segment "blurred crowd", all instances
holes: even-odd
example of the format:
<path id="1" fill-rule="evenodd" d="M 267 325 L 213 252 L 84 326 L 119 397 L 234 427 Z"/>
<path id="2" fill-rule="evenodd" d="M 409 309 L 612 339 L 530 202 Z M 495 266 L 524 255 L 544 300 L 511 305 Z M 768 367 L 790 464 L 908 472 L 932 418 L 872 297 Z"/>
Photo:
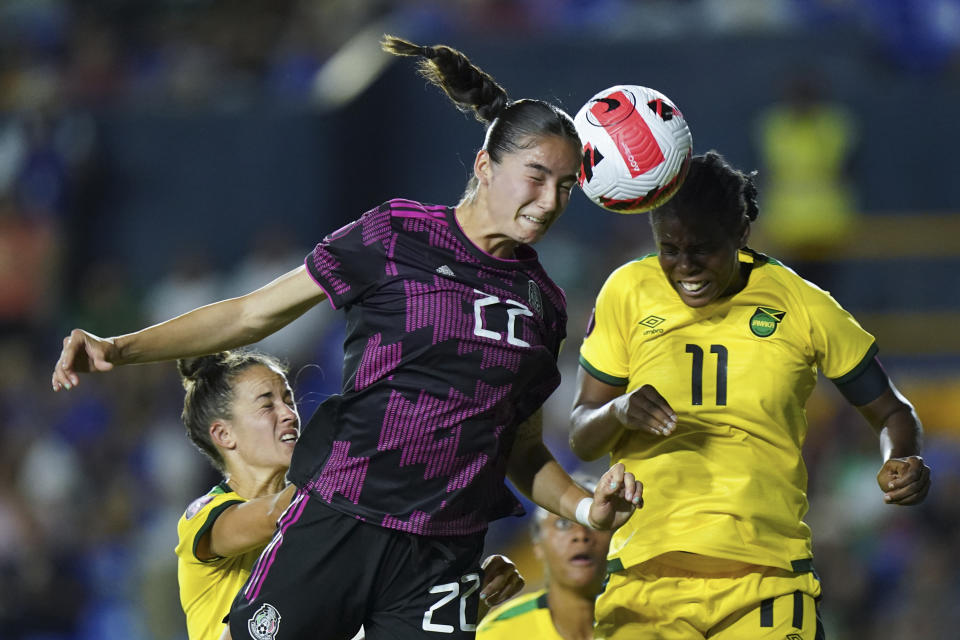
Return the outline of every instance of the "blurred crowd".
<path id="1" fill-rule="evenodd" d="M 47 385 L 63 334 L 76 325 L 106 336 L 129 331 L 215 299 L 248 291 L 300 263 L 310 249 L 283 233 L 282 222 L 261 232 L 244 260 L 228 270 L 208 262 L 200 249 L 171 254 L 163 278 L 144 287 L 132 281 L 122 265 L 100 252 L 95 240 L 108 223 L 102 208 L 103 176 L 95 113 L 107 109 L 239 110 L 265 102 L 279 108 L 310 108 L 317 72 L 360 31 L 371 26 L 404 24 L 406 34 L 451 30 L 564 38 L 587 31 L 606 38 L 628 38 L 639 31 L 664 36 L 691 29 L 720 32 L 794 29 L 844 19 L 874 34 L 878 54 L 920 73 L 949 72 L 958 61 L 960 0 L 782 0 L 759 3 L 749 0 L 273 0 L 0 0 L 0 639 L 60 640 L 185 639 L 175 574 L 175 524 L 184 506 L 219 479 L 184 437 L 179 415 L 183 396 L 173 363 L 131 368 L 120 375 L 85 377 L 78 391 L 54 396 Z M 825 617 L 832 640 L 859 638 L 952 637 L 960 624 L 960 559 L 954 551 L 960 542 L 960 444 L 946 424 L 933 424 L 927 450 L 935 486 L 924 507 L 898 510 L 883 505 L 873 479 L 880 463 L 877 442 L 867 425 L 824 384 L 811 401 L 808 456 L 816 564 L 825 584 Z M 550 403 L 548 443 L 569 469 L 579 465 L 567 451 L 565 427 L 576 370 L 576 345 L 603 273 L 650 246 L 615 247 L 593 271 L 572 268 L 588 250 L 560 232 L 543 250 L 545 263 L 570 296 L 570 346 L 563 356 L 564 383 Z M 339 389 L 340 319 L 326 309 L 316 309 L 260 346 L 287 359 L 304 420 L 317 402 Z M 525 562 L 525 528 L 511 521 L 493 529 L 489 543 Z M 535 565 L 521 564 L 535 585 Z"/>

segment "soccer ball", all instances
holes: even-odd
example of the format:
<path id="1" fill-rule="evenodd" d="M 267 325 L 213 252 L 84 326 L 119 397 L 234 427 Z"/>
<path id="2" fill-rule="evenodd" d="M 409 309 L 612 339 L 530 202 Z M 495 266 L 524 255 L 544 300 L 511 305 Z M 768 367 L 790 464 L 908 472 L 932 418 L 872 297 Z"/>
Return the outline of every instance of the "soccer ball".
<path id="1" fill-rule="evenodd" d="M 677 191 L 686 176 L 692 152 L 692 135 L 682 113 L 667 96 L 651 88 L 633 85 L 617 85 L 597 93 L 575 114 L 574 123 L 582 143 L 584 156 L 579 177 L 579 184 L 588 198 L 605 209 L 620 213 L 645 213 L 663 203 Z"/>

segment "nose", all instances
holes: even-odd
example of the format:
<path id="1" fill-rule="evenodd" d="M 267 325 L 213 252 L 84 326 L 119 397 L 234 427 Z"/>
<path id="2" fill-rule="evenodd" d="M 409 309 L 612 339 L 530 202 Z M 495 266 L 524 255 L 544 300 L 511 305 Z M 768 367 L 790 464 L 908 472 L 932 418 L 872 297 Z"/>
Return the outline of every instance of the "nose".
<path id="1" fill-rule="evenodd" d="M 575 542 L 582 541 L 589 541 L 593 536 L 593 530 L 580 524 L 575 524 L 571 529 L 572 536 L 571 540 Z"/>
<path id="2" fill-rule="evenodd" d="M 556 187 L 548 184 L 541 191 L 538 201 L 540 208 L 546 212 L 552 213 L 556 211 L 559 203 L 559 198 Z"/>
<path id="3" fill-rule="evenodd" d="M 299 417 L 295 407 L 290 405 L 286 403 L 283 403 L 283 408 L 281 412 L 281 422 L 299 422 Z"/>
<path id="4" fill-rule="evenodd" d="M 680 251 L 678 259 L 678 268 L 682 271 L 688 273 L 695 273 L 700 270 L 700 265 L 696 258 L 694 253 L 686 251 Z"/>

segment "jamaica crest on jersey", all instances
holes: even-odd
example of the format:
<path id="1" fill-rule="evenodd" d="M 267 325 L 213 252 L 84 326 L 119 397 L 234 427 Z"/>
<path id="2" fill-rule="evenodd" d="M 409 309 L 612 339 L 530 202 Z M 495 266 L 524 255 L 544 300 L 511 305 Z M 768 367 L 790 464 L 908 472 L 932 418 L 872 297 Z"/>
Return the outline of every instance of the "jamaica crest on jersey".
<path id="1" fill-rule="evenodd" d="M 531 308 L 535 311 L 538 316 L 543 316 L 543 309 L 540 289 L 536 283 L 532 280 L 528 280 L 528 301 Z"/>
<path id="2" fill-rule="evenodd" d="M 275 640 L 278 630 L 281 617 L 277 609 L 272 605 L 268 603 L 264 603 L 248 621 L 248 630 L 251 637 L 255 640 Z"/>

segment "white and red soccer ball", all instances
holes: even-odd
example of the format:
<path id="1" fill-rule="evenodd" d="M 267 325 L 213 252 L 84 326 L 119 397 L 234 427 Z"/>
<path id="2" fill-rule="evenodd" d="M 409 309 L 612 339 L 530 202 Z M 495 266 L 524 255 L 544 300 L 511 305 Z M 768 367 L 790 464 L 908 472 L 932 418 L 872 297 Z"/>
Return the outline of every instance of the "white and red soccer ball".
<path id="1" fill-rule="evenodd" d="M 633 85 L 617 85 L 597 93 L 576 114 L 574 122 L 583 146 L 584 157 L 579 178 L 580 186 L 589 199 L 606 209 L 620 213 L 640 213 L 648 211 L 663 203 L 676 192 L 685 178 L 692 153 L 692 136 L 687 123 L 679 109 L 667 96 L 651 88 Z"/>

